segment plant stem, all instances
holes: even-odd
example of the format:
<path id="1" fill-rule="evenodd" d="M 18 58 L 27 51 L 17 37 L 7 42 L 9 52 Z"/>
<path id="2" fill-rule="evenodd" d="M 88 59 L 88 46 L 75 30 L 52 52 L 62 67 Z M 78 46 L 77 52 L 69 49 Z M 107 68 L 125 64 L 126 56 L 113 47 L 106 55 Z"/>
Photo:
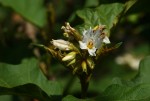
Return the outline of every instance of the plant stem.
<path id="1" fill-rule="evenodd" d="M 88 85 L 89 87 L 89 82 L 91 75 L 86 75 L 88 74 L 84 73 L 83 74 L 79 76 L 80 81 L 81 85 L 81 98 L 85 99 L 87 95 Z"/>

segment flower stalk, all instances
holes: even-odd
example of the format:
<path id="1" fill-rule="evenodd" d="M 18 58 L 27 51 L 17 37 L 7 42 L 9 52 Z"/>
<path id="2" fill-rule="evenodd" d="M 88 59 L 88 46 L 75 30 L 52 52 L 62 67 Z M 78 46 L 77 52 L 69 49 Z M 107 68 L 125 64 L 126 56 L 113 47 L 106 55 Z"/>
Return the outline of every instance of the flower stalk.
<path id="1" fill-rule="evenodd" d="M 91 73 L 87 75 L 88 74 L 84 73 L 83 74 L 79 76 L 80 81 L 81 85 L 81 98 L 85 99 L 87 97 L 87 93 L 89 85 L 89 82 L 92 74 Z"/>

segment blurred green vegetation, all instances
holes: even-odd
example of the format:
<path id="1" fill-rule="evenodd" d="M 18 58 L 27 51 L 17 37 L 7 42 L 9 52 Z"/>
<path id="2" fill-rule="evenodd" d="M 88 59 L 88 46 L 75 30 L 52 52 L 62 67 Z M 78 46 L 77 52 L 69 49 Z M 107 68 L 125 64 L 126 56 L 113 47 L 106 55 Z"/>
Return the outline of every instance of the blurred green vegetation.
<path id="1" fill-rule="evenodd" d="M 46 51 L 36 47 L 31 46 L 31 43 L 40 43 L 49 46 L 52 39 L 59 39 L 63 37 L 61 27 L 65 22 L 70 21 L 71 25 L 75 27 L 76 26 L 83 23 L 83 20 L 76 16 L 76 11 L 85 8 L 93 8 L 99 5 L 120 2 L 124 3 L 125 0 L 108 0 L 21 0 L 23 1 L 17 0 L 11 4 L 10 1 L 12 0 L 0 0 L 0 62 L 4 63 L 13 64 L 20 64 L 23 59 L 36 58 L 40 61 L 39 64 L 42 71 L 48 80 L 55 80 L 59 81 L 62 85 L 64 89 L 63 97 L 69 94 L 76 97 L 80 97 L 80 83 L 78 79 L 65 68 L 56 60 L 49 54 Z M 93 73 L 88 92 L 88 97 L 94 97 L 97 95 L 102 93 L 107 87 L 113 83 L 113 78 L 118 77 L 122 78 L 124 80 L 129 80 L 133 78 L 137 74 L 139 69 L 138 67 L 139 61 L 150 54 L 150 0 L 138 0 L 122 18 L 117 26 L 111 34 L 110 39 L 113 45 L 114 44 L 119 42 L 123 42 L 120 48 L 109 53 L 102 55 L 97 64 Z M 34 99 L 22 96 L 0 96 L 0 101 L 38 101 Z M 135 62 L 131 62 L 125 60 L 132 60 Z M 124 61 L 118 61 L 118 58 Z"/>

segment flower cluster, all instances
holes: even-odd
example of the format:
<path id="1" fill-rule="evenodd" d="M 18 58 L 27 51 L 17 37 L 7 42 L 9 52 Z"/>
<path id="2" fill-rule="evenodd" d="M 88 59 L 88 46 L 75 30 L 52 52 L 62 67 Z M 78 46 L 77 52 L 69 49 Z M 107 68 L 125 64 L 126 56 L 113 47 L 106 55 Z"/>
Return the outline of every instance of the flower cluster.
<path id="1" fill-rule="evenodd" d="M 53 46 L 50 50 L 54 57 L 59 59 L 63 64 L 70 68 L 73 72 L 74 73 L 83 73 L 85 72 L 87 74 L 92 71 L 95 65 L 95 60 L 99 53 L 97 51 L 101 49 L 105 44 L 109 44 L 110 43 L 109 39 L 107 35 L 107 33 L 105 33 L 105 26 L 103 25 L 99 25 L 93 28 L 90 28 L 86 30 L 84 29 L 82 33 L 81 34 L 75 29 L 71 27 L 69 23 L 65 23 L 67 24 L 64 26 L 62 26 L 62 28 L 64 31 L 64 36 L 69 40 L 67 41 L 66 41 L 62 39 L 52 40 L 51 42 Z"/>

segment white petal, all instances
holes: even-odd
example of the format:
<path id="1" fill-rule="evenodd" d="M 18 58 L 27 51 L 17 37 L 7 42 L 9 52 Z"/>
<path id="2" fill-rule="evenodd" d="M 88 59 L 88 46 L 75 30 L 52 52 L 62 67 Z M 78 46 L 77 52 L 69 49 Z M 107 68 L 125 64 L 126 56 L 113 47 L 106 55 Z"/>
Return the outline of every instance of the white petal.
<path id="1" fill-rule="evenodd" d="M 95 47 L 91 49 L 88 49 L 88 51 L 91 57 L 92 56 L 96 56 L 95 51 L 96 53 L 96 48 Z"/>
<path id="2" fill-rule="evenodd" d="M 96 30 L 94 33 L 94 37 L 95 39 L 99 38 L 99 37 L 101 33 L 101 31 L 100 30 Z"/>
<path id="3" fill-rule="evenodd" d="M 87 47 L 86 43 L 84 43 L 81 41 L 79 41 L 80 48 L 83 49 L 87 49 Z"/>
<path id="4" fill-rule="evenodd" d="M 109 44 L 110 42 L 109 38 L 106 36 L 105 37 L 103 40 L 104 43 Z"/>
<path id="5" fill-rule="evenodd" d="M 84 30 L 83 32 L 83 36 L 86 35 L 87 30 Z"/>
<path id="6" fill-rule="evenodd" d="M 88 41 L 89 37 L 86 35 L 84 36 L 83 37 L 82 42 L 85 43 Z"/>
<path id="7" fill-rule="evenodd" d="M 98 39 L 95 41 L 95 46 L 97 49 L 101 47 L 102 40 L 100 38 L 96 38 Z"/>
<path id="8" fill-rule="evenodd" d="M 82 42 L 87 43 L 88 40 L 91 36 L 92 30 L 87 30 L 83 31 L 83 37 Z"/>

